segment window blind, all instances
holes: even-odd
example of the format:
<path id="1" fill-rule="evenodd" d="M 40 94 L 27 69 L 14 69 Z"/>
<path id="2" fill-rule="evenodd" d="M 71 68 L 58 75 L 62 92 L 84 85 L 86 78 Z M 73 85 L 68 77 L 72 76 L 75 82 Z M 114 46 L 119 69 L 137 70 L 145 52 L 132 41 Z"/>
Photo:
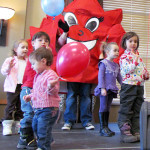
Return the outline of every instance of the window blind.
<path id="1" fill-rule="evenodd" d="M 124 0 L 126 1 L 120 0 L 103 0 L 103 8 L 106 12 L 107 11 L 115 9 L 120 8 L 123 10 L 123 19 L 121 24 L 126 32 L 133 31 L 137 33 L 140 39 L 140 42 L 138 50 L 149 72 L 150 72 L 150 36 L 149 38 L 150 30 L 150 1 L 146 0 Z M 145 92 L 146 100 L 149 101 L 150 101 L 150 80 L 149 80 L 145 82 Z"/>

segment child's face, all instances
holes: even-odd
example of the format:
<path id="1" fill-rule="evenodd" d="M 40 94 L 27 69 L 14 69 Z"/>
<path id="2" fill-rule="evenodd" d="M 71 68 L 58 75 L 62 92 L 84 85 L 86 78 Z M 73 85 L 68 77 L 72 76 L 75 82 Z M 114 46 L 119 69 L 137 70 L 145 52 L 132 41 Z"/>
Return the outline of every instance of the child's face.
<path id="1" fill-rule="evenodd" d="M 28 50 L 28 43 L 24 41 L 25 42 L 21 42 L 18 47 L 19 48 L 17 48 L 13 50 L 17 53 L 17 57 L 23 59 L 27 56 Z"/>
<path id="2" fill-rule="evenodd" d="M 135 51 L 137 48 L 137 43 L 138 41 L 137 36 L 134 36 L 132 37 L 128 40 L 126 40 L 126 44 L 127 50 L 131 51 Z"/>
<path id="3" fill-rule="evenodd" d="M 118 57 L 119 55 L 119 47 L 118 46 L 114 44 L 115 45 L 111 45 L 111 49 L 108 51 L 107 52 L 107 57 L 111 58 L 109 59 L 114 59 Z"/>
<path id="4" fill-rule="evenodd" d="M 33 46 L 35 50 L 41 47 L 46 47 L 47 48 L 48 47 L 50 43 L 49 42 L 46 38 L 45 36 L 40 36 L 42 37 L 38 38 L 33 41 L 32 42 L 32 46 Z"/>
<path id="5" fill-rule="evenodd" d="M 35 69 L 36 73 L 42 73 L 46 68 L 46 61 L 44 57 L 42 60 L 38 61 L 34 59 L 34 61 L 32 58 L 31 65 L 33 66 L 31 66 L 33 69 L 34 71 Z"/>

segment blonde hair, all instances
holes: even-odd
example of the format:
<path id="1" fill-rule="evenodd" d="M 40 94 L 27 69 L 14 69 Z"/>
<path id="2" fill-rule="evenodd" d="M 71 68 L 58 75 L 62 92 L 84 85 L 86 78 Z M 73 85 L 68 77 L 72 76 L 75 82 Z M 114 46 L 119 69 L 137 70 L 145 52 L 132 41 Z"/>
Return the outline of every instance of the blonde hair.
<path id="1" fill-rule="evenodd" d="M 25 39 L 21 39 L 16 41 L 15 41 L 12 48 L 11 53 L 10 55 L 13 56 L 17 56 L 16 51 L 15 53 L 15 49 L 17 49 L 18 48 L 20 43 L 25 42 L 28 44 L 28 43 Z"/>
<path id="2" fill-rule="evenodd" d="M 106 53 L 106 52 L 111 50 L 111 46 L 113 45 L 117 45 L 117 46 L 119 45 L 115 42 L 106 43 L 108 42 L 102 42 L 100 49 L 105 53 Z"/>

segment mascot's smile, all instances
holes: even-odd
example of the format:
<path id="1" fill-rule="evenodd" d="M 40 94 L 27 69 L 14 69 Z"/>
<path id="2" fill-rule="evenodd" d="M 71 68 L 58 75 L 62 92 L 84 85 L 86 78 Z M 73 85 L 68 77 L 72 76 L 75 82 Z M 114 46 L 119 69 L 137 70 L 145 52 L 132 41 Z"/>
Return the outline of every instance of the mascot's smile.
<path id="1" fill-rule="evenodd" d="M 67 38 L 67 43 L 74 42 L 80 42 L 85 45 L 88 49 L 89 50 L 91 50 L 96 44 L 97 40 L 85 41 L 79 41 L 69 38 Z"/>

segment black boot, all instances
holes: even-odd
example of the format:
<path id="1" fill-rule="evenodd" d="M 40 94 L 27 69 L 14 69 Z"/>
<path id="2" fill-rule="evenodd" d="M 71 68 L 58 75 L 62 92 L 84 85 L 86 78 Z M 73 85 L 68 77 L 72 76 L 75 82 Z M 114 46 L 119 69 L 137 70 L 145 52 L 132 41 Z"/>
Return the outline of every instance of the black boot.
<path id="1" fill-rule="evenodd" d="M 20 128 L 20 139 L 17 146 L 18 149 L 26 149 L 24 148 L 31 150 L 35 150 L 37 148 L 37 144 L 35 138 L 34 140 L 34 135 L 33 131 L 31 127 L 27 127 L 29 128 Z"/>
<path id="2" fill-rule="evenodd" d="M 109 131 L 112 135 L 112 136 L 115 135 L 115 132 L 111 131 L 108 126 L 109 116 L 109 112 L 104 112 L 104 116 L 105 120 L 104 118 L 105 123 L 104 123 L 106 127 L 107 127 Z"/>
<path id="3" fill-rule="evenodd" d="M 99 112 L 100 128 L 100 135 L 103 136 L 109 137 L 112 136 L 112 135 L 108 129 L 106 125 L 106 123 L 105 118 L 106 120 L 105 116 L 105 112 Z"/>

